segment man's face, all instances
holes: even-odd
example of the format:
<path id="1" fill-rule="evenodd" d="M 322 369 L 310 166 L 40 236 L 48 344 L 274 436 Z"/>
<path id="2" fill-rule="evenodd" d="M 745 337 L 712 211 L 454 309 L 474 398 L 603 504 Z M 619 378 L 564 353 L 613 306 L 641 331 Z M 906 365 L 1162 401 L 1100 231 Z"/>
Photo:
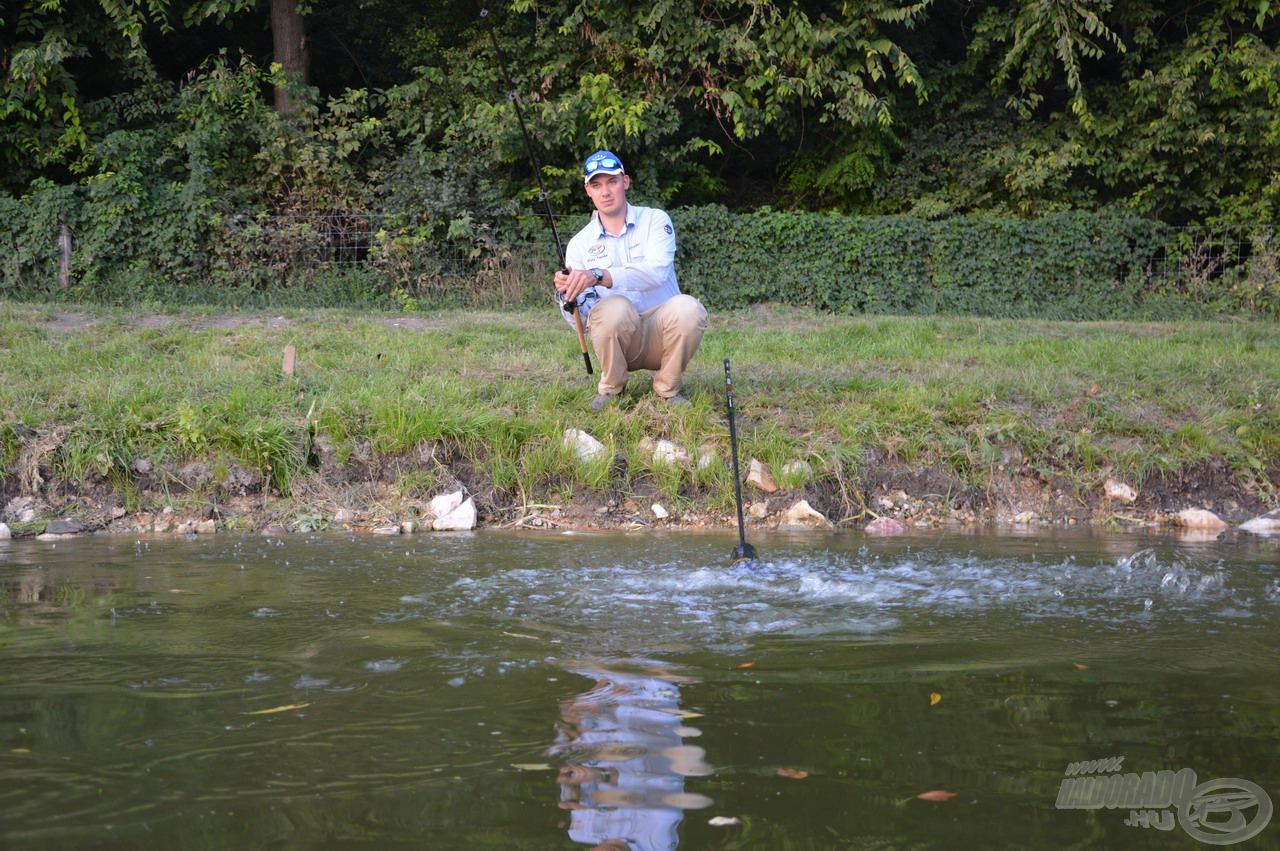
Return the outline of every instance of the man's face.
<path id="1" fill-rule="evenodd" d="M 620 175 L 598 174 L 592 177 L 590 181 L 586 183 L 586 192 L 592 200 L 597 210 L 603 215 L 613 214 L 623 209 L 626 201 L 626 192 L 630 184 L 630 176 L 625 174 Z"/>

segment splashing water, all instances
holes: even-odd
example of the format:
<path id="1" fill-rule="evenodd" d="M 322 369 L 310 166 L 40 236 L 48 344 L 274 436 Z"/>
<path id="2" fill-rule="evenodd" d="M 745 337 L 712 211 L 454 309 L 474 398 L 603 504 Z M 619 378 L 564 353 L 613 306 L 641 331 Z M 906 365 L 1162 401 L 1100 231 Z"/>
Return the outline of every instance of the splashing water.
<path id="1" fill-rule="evenodd" d="M 1207 563 L 1195 555 L 1147 548 L 1125 555 L 1088 559 L 1073 555 L 963 553 L 950 548 L 922 548 L 887 552 L 862 549 L 777 557 L 750 565 L 710 566 L 699 562 L 700 551 L 661 561 L 646 556 L 610 559 L 567 569 L 561 563 L 461 574 L 432 589 L 402 595 L 402 609 L 386 617 L 484 618 L 501 623 L 531 622 L 574 630 L 607 626 L 612 635 L 633 636 L 659 632 L 673 641 L 727 641 L 753 636 L 877 635 L 892 630 L 908 619 L 933 618 L 967 619 L 994 614 L 1015 618 L 1078 621 L 1121 627 L 1154 624 L 1161 616 L 1250 618 L 1260 611 L 1275 612 L 1277 593 L 1251 589 L 1249 577 L 1234 576 L 1220 561 Z"/>

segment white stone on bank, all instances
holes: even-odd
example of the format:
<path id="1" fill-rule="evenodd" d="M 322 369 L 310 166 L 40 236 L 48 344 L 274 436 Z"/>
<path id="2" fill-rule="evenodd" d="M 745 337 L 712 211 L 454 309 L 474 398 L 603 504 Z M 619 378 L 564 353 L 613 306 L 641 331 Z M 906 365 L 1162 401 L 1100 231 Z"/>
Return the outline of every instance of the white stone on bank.
<path id="1" fill-rule="evenodd" d="M 445 514 L 437 516 L 432 523 L 432 529 L 439 531 L 468 531 L 477 527 L 477 514 L 473 498 L 467 498 L 453 509 Z"/>
<path id="2" fill-rule="evenodd" d="M 563 442 L 564 447 L 574 450 L 580 461 L 587 463 L 599 459 L 608 457 L 608 451 L 604 444 L 586 432 L 575 428 L 570 428 L 565 431 Z"/>
<path id="3" fill-rule="evenodd" d="M 778 524 L 778 529 L 830 529 L 834 528 L 833 524 L 822 514 L 815 509 L 805 500 L 800 500 L 783 513 Z"/>
<path id="4" fill-rule="evenodd" d="M 784 479 L 795 482 L 799 485 L 803 485 L 812 480 L 814 473 L 812 465 L 805 461 L 799 460 L 790 462 L 784 465 L 781 472 Z"/>
<path id="5" fill-rule="evenodd" d="M 778 487 L 767 465 L 756 459 L 752 459 L 749 464 L 747 483 L 766 493 L 773 493 L 777 491 Z"/>
<path id="6" fill-rule="evenodd" d="M 1280 534 L 1280 510 L 1276 510 L 1258 516 L 1241 525 L 1240 528 L 1251 533 L 1262 535 L 1271 535 Z"/>
<path id="7" fill-rule="evenodd" d="M 451 493 L 439 495 L 433 498 L 430 503 L 430 510 L 434 518 L 446 516 L 458 508 L 464 502 L 465 496 L 462 489 Z"/>
<path id="8" fill-rule="evenodd" d="M 1104 486 L 1104 493 L 1107 498 L 1112 501 L 1126 503 L 1133 503 L 1137 498 L 1137 492 L 1129 485 L 1121 481 L 1113 479 L 1107 479 Z"/>
<path id="9" fill-rule="evenodd" d="M 1225 528 L 1229 525 L 1214 513 L 1208 510 L 1192 508 L 1181 511 L 1173 518 L 1175 525 L 1189 528 L 1198 529 Z"/>
<path id="10" fill-rule="evenodd" d="M 654 463 L 672 466 L 688 462 L 690 456 L 685 448 L 671 441 L 664 439 L 654 440 L 645 436 L 638 445 L 639 450 Z"/>

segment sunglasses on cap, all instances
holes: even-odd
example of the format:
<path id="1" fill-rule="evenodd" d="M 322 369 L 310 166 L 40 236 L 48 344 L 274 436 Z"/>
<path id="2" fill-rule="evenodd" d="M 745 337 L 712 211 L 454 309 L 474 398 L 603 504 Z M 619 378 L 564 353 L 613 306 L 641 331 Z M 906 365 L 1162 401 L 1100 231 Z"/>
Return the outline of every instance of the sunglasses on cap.
<path id="1" fill-rule="evenodd" d="M 603 171 L 610 172 L 617 170 L 622 170 L 623 166 L 620 160 L 612 156 L 606 155 L 593 157 L 586 162 L 584 169 L 585 176 L 589 178 L 593 174 Z"/>

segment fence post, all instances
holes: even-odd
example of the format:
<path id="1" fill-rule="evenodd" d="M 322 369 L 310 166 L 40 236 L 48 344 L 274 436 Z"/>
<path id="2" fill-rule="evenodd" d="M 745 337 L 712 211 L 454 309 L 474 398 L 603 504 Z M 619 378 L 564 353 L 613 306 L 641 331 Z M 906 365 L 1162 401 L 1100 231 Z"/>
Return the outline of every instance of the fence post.
<path id="1" fill-rule="evenodd" d="M 59 284 L 61 289 L 65 290 L 69 287 L 72 258 L 72 237 L 70 228 L 63 222 L 60 226 L 58 241 L 60 252 L 60 265 Z"/>

